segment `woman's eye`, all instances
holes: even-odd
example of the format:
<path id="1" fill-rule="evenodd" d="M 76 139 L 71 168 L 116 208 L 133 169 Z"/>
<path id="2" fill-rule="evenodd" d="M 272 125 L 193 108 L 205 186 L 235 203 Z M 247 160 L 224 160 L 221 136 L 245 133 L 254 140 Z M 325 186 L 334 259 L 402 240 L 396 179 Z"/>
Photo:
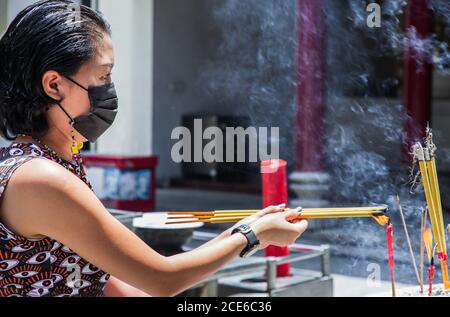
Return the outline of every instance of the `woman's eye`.
<path id="1" fill-rule="evenodd" d="M 103 81 L 111 81 L 111 79 L 112 73 L 110 73 L 106 75 L 101 77 L 100 79 Z"/>

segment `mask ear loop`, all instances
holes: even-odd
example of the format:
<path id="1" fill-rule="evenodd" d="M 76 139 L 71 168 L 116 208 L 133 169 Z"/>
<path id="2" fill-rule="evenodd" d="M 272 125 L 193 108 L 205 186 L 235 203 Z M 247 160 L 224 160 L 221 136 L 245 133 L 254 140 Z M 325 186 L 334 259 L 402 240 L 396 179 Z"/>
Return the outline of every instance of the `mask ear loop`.
<path id="1" fill-rule="evenodd" d="M 75 122 L 73 119 L 67 112 L 60 104 L 61 103 L 57 103 L 58 105 L 64 112 L 70 120 L 70 124 L 72 128 L 71 131 L 72 144 L 71 148 L 71 152 L 75 161 L 77 160 L 79 152 L 83 147 L 83 142 L 76 142 L 75 140 L 75 136 L 74 129 L 73 127 Z"/>
<path id="2" fill-rule="evenodd" d="M 78 157 L 77 156 L 79 152 L 83 147 L 83 142 L 77 142 L 75 141 L 73 125 L 74 125 L 74 121 L 70 115 L 60 106 L 66 114 L 71 120 L 72 129 L 71 133 L 72 139 L 72 148 L 71 146 L 72 153 L 74 157 Z M 84 87 L 76 81 L 71 78 L 67 76 L 68 77 L 65 76 L 67 79 L 81 88 L 86 91 L 90 91 L 88 89 Z"/>

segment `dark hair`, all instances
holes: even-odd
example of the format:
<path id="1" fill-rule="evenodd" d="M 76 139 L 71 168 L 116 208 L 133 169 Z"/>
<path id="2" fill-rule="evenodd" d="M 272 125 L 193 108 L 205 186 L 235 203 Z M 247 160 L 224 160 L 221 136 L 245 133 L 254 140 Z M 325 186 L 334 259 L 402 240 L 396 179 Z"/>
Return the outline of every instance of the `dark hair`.
<path id="1" fill-rule="evenodd" d="M 32 135 L 37 137 L 42 136 L 48 131 L 48 125 L 45 114 L 49 106 L 58 102 L 46 94 L 42 86 L 42 76 L 48 71 L 53 70 L 66 77 L 76 74 L 83 64 L 95 56 L 103 32 L 111 35 L 110 26 L 100 13 L 90 8 L 68 0 L 47 0 L 37 2 L 29 6 L 19 13 L 9 26 L 6 32 L 0 40 L 0 132 L 3 137 L 9 140 L 14 140 L 18 134 Z"/>

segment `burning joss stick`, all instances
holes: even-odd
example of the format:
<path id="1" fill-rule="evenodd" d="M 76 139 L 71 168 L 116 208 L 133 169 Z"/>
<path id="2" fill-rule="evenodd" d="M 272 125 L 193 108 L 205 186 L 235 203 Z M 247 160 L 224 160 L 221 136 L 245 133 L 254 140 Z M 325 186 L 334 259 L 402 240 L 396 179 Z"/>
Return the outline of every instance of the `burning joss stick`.
<path id="1" fill-rule="evenodd" d="M 413 251 L 411 242 L 408 231 L 404 216 L 403 209 L 400 203 L 400 199 L 398 195 L 397 198 L 397 204 L 399 209 L 402 222 L 407 242 L 412 262 L 416 276 L 419 286 L 421 285 L 421 282 L 417 266 L 415 259 L 414 253 Z"/>
<path id="2" fill-rule="evenodd" d="M 420 291 L 423 295 L 424 275 L 424 259 L 425 245 L 423 235 L 424 237 L 424 232 L 426 228 L 427 211 L 422 208 L 421 215 L 420 239 Z"/>
<path id="3" fill-rule="evenodd" d="M 431 260 L 428 274 L 429 274 L 429 290 L 428 295 L 432 297 L 433 285 L 435 273 L 434 257 L 436 250 L 437 245 L 436 244 L 434 248 L 433 248 Z"/>
<path id="4" fill-rule="evenodd" d="M 432 249 L 433 238 L 432 234 L 431 229 L 427 228 L 424 231 L 423 235 L 423 239 L 427 253 L 428 261 L 429 264 L 427 272 L 428 272 L 429 292 L 430 297 L 432 293 L 432 285 L 434 277 L 434 271 L 435 271 L 434 267 L 433 248 Z"/>
<path id="5" fill-rule="evenodd" d="M 394 266 L 395 266 L 394 259 L 394 249 L 393 232 L 393 228 L 392 223 L 389 222 L 386 232 L 387 241 L 388 253 L 388 260 L 391 273 L 392 297 L 396 297 L 395 287 L 395 283 Z"/>

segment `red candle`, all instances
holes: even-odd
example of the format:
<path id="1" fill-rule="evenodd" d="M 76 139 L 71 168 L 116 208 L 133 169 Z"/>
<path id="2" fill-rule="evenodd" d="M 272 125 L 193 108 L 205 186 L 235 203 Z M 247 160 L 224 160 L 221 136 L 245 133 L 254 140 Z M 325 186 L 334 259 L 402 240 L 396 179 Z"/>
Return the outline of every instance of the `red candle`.
<path id="1" fill-rule="evenodd" d="M 394 269 L 395 265 L 394 258 L 394 249 L 393 230 L 393 226 L 390 222 L 387 227 L 386 234 L 387 239 L 388 255 L 388 260 L 391 273 L 392 292 L 393 296 L 394 298 L 395 296 L 395 280 Z"/>
<path id="2" fill-rule="evenodd" d="M 274 205 L 279 205 L 284 203 L 287 205 L 288 201 L 287 184 L 286 161 L 282 160 L 269 160 L 261 163 L 262 186 L 263 202 L 263 207 Z M 289 255 L 289 251 L 288 247 L 268 246 L 265 250 L 265 256 L 271 256 L 280 257 Z M 277 277 L 286 277 L 291 275 L 289 263 L 277 266 Z"/>

